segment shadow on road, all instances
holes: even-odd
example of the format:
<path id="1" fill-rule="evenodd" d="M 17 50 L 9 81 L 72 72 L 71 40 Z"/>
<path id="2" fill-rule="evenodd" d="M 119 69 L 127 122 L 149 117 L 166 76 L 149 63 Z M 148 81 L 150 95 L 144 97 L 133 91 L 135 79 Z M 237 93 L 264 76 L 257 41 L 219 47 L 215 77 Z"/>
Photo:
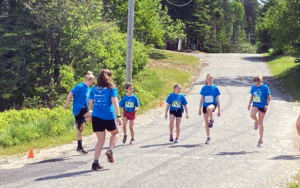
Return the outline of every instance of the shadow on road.
<path id="1" fill-rule="evenodd" d="M 69 177 L 76 176 L 89 173 L 91 172 L 95 172 L 91 170 L 86 170 L 84 171 L 75 172 L 69 173 L 61 174 L 53 176 L 49 176 L 41 178 L 35 179 L 35 181 L 41 181 L 46 180 L 57 179 Z M 97 170 L 100 171 L 105 171 L 110 169 L 100 169 L 102 170 Z"/>
<path id="2" fill-rule="evenodd" d="M 67 158 L 67 157 L 63 157 L 61 158 L 57 158 L 49 159 L 41 161 L 34 163 L 27 164 L 30 165 L 40 164 L 44 163 L 57 162 L 65 161 Z"/>
<path id="3" fill-rule="evenodd" d="M 228 155 L 243 155 L 251 153 L 260 153 L 256 151 L 252 152 L 249 152 L 241 151 L 239 152 L 218 152 L 220 153 L 214 155 L 218 155 L 223 156 Z"/>
<path id="4" fill-rule="evenodd" d="M 218 77 L 214 79 L 213 84 L 217 85 L 218 86 L 222 86 L 241 87 L 249 87 L 249 93 L 251 88 L 251 87 L 254 83 L 253 82 L 253 77 L 247 76 L 239 76 L 237 77 L 232 77 L 234 78 L 228 77 Z M 268 85 L 269 88 L 271 93 L 271 100 L 283 100 L 291 102 L 295 101 L 294 100 L 291 96 L 284 91 L 284 90 L 276 80 L 270 76 L 266 76 L 264 77 L 263 78 L 263 83 L 267 85 Z M 193 85 L 205 85 L 205 80 L 200 82 L 197 82 Z M 250 97 L 250 92 L 249 95 Z"/>
<path id="5" fill-rule="evenodd" d="M 242 57 L 243 60 L 245 60 L 253 62 L 266 62 L 266 60 L 264 56 L 251 56 L 247 57 Z"/>
<path id="6" fill-rule="evenodd" d="M 278 155 L 280 156 L 272 157 L 271 160 L 300 160 L 300 155 Z"/>
<path id="7" fill-rule="evenodd" d="M 164 143 L 166 144 L 162 144 L 148 145 L 142 146 L 139 148 L 146 148 L 151 147 L 162 146 L 171 145 L 175 143 Z"/>
<path id="8" fill-rule="evenodd" d="M 171 148 L 176 148 L 181 147 L 190 148 L 199 147 L 203 147 L 203 145 L 201 144 L 193 144 L 191 145 L 175 145 L 168 147 Z"/>

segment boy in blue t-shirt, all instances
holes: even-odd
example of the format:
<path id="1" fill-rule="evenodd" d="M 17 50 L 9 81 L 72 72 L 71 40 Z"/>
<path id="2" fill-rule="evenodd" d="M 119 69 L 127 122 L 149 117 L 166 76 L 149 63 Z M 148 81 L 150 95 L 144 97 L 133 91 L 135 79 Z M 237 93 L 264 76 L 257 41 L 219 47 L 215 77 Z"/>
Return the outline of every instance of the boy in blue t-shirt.
<path id="1" fill-rule="evenodd" d="M 75 117 L 75 124 L 78 130 L 77 137 L 78 143 L 77 152 L 79 152 L 83 154 L 89 153 L 85 151 L 82 146 L 82 134 L 84 122 L 89 121 L 91 121 L 91 111 L 88 110 L 88 101 L 91 89 L 89 86 L 93 84 L 95 80 L 94 76 L 91 71 L 88 71 L 88 72 L 85 78 L 85 81 L 76 85 L 69 93 L 67 97 L 66 104 L 64 105 L 64 109 L 67 109 L 68 105 L 71 100 L 72 96 L 73 98 L 73 106 L 72 110 L 73 114 Z"/>
<path id="2" fill-rule="evenodd" d="M 125 145 L 127 139 L 126 130 L 127 121 L 129 120 L 130 128 L 131 139 L 130 144 L 134 144 L 135 140 L 134 139 L 134 132 L 133 130 L 134 120 L 136 116 L 136 111 L 138 110 L 139 106 L 139 102 L 137 96 L 133 94 L 134 87 L 133 84 L 127 84 L 125 85 L 126 95 L 120 100 L 119 105 L 119 106 L 123 108 L 123 131 L 124 133 L 123 142 Z"/>
<path id="3" fill-rule="evenodd" d="M 256 131 L 259 127 L 259 131 L 260 137 L 257 146 L 258 147 L 260 147 L 263 142 L 262 137 L 263 139 L 263 133 L 264 129 L 263 124 L 263 120 L 267 110 L 268 110 L 268 106 L 271 98 L 270 95 L 269 87 L 265 84 L 262 83 L 263 79 L 262 75 L 260 75 L 253 78 L 254 85 L 252 85 L 250 92 L 251 95 L 248 107 L 249 111 L 251 107 L 251 103 L 253 103 L 252 105 L 251 114 L 251 118 L 255 121 L 254 128 Z M 256 114 L 258 113 L 258 119 L 256 115 Z"/>
<path id="4" fill-rule="evenodd" d="M 167 102 L 166 109 L 165 117 L 167 120 L 168 116 L 168 112 L 170 109 L 170 122 L 169 126 L 170 132 L 170 142 L 178 143 L 179 142 L 180 126 L 180 124 L 183 111 L 184 113 L 184 108 L 186 112 L 186 118 L 189 118 L 188 113 L 187 103 L 186 99 L 183 94 L 179 93 L 181 92 L 181 85 L 176 83 L 175 82 L 173 89 L 173 93 L 169 94 L 169 95 L 166 101 Z M 175 142 L 173 138 L 174 121 L 176 117 L 176 137 Z"/>
<path id="5" fill-rule="evenodd" d="M 213 117 L 213 113 L 218 106 L 218 116 L 220 116 L 220 103 L 219 98 L 220 92 L 217 86 L 215 85 L 213 85 L 213 78 L 212 74 L 207 74 L 206 79 L 206 85 L 202 87 L 200 94 L 201 96 L 199 110 L 199 115 L 201 115 L 201 109 L 203 104 L 203 111 L 205 123 L 205 127 L 207 136 L 207 140 L 206 140 L 205 144 L 209 144 L 210 142 L 210 132 L 209 128 L 212 128 L 214 122 Z"/>

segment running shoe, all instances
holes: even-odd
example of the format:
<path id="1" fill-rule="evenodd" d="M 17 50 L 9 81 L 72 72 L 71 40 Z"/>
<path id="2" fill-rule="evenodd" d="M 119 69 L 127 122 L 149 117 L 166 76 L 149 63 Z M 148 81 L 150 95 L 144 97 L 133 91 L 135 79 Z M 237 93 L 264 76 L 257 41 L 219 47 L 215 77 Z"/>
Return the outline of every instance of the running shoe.
<path id="1" fill-rule="evenodd" d="M 171 142 L 175 141 L 174 140 L 172 135 L 170 135 L 170 140 L 169 138 L 170 142 Z"/>
<path id="2" fill-rule="evenodd" d="M 262 140 L 259 140 L 257 146 L 258 147 L 262 147 L 260 146 L 264 143 L 263 142 Z"/>
<path id="3" fill-rule="evenodd" d="M 214 121 L 212 120 L 210 120 L 208 127 L 210 128 L 214 127 L 213 126 Z"/>
<path id="4" fill-rule="evenodd" d="M 104 166 L 100 166 L 99 163 L 92 163 L 92 168 L 90 169 L 95 170 L 102 169 L 103 167 Z"/>
<path id="5" fill-rule="evenodd" d="M 180 141 L 177 137 L 174 142 L 175 143 L 181 142 Z"/>
<path id="6" fill-rule="evenodd" d="M 135 140 L 133 139 L 132 138 L 129 144 L 131 145 L 135 144 Z"/>
<path id="7" fill-rule="evenodd" d="M 124 135 L 123 140 L 124 145 L 126 143 L 127 135 Z"/>
<path id="8" fill-rule="evenodd" d="M 258 125 L 256 123 L 254 126 L 254 130 L 257 130 L 258 129 Z"/>
<path id="9" fill-rule="evenodd" d="M 77 150 L 76 151 L 85 155 L 89 153 L 82 148 L 77 147 Z"/>
<path id="10" fill-rule="evenodd" d="M 114 162 L 113 153 L 111 150 L 106 150 L 108 151 L 104 154 L 107 156 L 107 160 L 109 163 L 113 163 Z"/>
<path id="11" fill-rule="evenodd" d="M 210 137 L 207 137 L 207 139 L 205 143 L 205 144 L 209 144 L 210 142 Z"/>
<path id="12" fill-rule="evenodd" d="M 75 123 L 74 121 L 76 128 L 80 131 L 81 131 L 80 127 L 81 127 L 79 123 L 78 125 L 78 123 L 75 119 Z"/>

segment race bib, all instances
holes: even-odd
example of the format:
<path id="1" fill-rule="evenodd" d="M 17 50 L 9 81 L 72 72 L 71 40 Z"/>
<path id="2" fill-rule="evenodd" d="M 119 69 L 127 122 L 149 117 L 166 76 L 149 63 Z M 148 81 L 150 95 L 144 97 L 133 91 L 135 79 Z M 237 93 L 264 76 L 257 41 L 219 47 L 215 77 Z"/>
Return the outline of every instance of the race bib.
<path id="1" fill-rule="evenodd" d="M 125 108 L 134 108 L 134 103 L 132 102 L 125 102 Z"/>
<path id="2" fill-rule="evenodd" d="M 205 103 L 213 103 L 213 96 L 205 96 Z"/>
<path id="3" fill-rule="evenodd" d="M 173 101 L 172 103 L 172 107 L 177 108 L 181 108 L 181 103 L 177 101 Z"/>
<path id="4" fill-rule="evenodd" d="M 258 96 L 253 96 L 253 102 L 255 102 L 260 103 L 261 101 L 260 97 Z"/>

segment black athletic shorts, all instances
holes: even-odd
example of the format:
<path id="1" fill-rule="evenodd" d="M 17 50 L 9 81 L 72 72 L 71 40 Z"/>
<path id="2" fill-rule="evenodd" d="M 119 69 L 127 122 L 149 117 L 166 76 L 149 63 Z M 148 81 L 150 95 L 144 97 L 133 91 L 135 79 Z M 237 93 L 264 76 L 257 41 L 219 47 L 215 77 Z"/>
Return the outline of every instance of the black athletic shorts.
<path id="1" fill-rule="evenodd" d="M 259 111 L 263 113 L 266 113 L 266 110 L 264 108 L 260 108 L 256 106 L 254 107 L 258 108 Z"/>
<path id="2" fill-rule="evenodd" d="M 84 115 L 89 111 L 88 108 L 84 107 L 80 110 L 80 111 L 78 115 L 75 116 L 75 118 L 76 122 L 80 125 L 85 122 L 85 120 Z"/>
<path id="3" fill-rule="evenodd" d="M 204 114 L 207 113 L 207 107 L 203 107 L 203 112 Z M 212 112 L 214 112 L 217 106 L 218 105 L 213 104 L 211 104 L 215 106 Z M 209 104 L 209 106 L 210 106 L 210 105 Z"/>
<path id="4" fill-rule="evenodd" d="M 100 132 L 105 131 L 105 129 L 108 131 L 112 131 L 116 129 L 117 128 L 115 120 L 104 120 L 97 117 L 92 117 L 92 121 L 93 131 L 96 132 Z"/>
<path id="5" fill-rule="evenodd" d="M 172 114 L 176 117 L 182 117 L 182 110 L 173 110 L 169 112 L 171 113 L 169 114 Z"/>

